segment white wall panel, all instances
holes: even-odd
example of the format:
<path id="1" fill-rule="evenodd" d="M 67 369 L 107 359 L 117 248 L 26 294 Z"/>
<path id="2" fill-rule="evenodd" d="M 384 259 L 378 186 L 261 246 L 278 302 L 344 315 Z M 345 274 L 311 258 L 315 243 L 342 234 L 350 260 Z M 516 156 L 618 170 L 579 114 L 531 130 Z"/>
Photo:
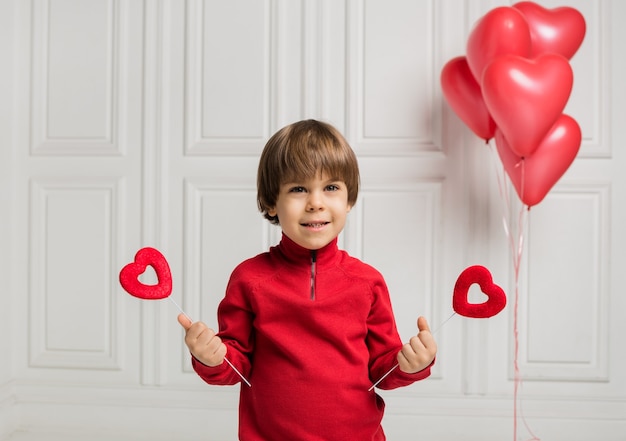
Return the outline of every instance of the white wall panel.
<path id="1" fill-rule="evenodd" d="M 11 97 L 14 80 L 14 72 L 10 69 L 1 69 L 0 74 L 0 145 L 4 146 L 0 151 L 0 251 L 0 278 L 3 282 L 0 290 L 0 351 L 3 355 L 3 361 L 0 366 L 0 408 L 7 407 L 7 394 L 2 392 L 5 384 L 9 383 L 14 375 L 13 368 L 13 349 L 14 345 L 11 322 L 12 313 L 13 279 L 14 275 L 11 270 L 12 246 L 12 240 L 10 235 L 2 232 L 14 231 L 15 211 L 12 206 L 14 194 L 14 176 L 11 161 L 11 139 L 15 122 L 11 106 Z M 0 4 L 0 59 L 7 60 L 9 65 L 14 65 L 13 44 L 14 22 L 13 18 L 14 6 L 6 1 Z M 9 427 L 2 423 L 2 411 L 0 411 L 0 427 Z M 0 429 L 0 440 L 4 431 Z"/>
<path id="2" fill-rule="evenodd" d="M 32 27 L 34 44 L 33 73 L 32 151 L 36 154 L 48 155 L 69 154 L 89 155 L 100 154 L 119 154 L 117 110 L 120 91 L 118 79 L 119 71 L 123 66 L 118 45 L 120 7 L 115 0 L 102 0 L 86 2 L 78 0 L 35 0 Z"/>
<path id="3" fill-rule="evenodd" d="M 611 66 L 610 43 L 610 29 L 611 3 L 606 1 L 592 2 L 581 0 L 570 1 L 567 5 L 575 8 L 583 14 L 586 22 L 586 34 L 581 46 L 570 62 L 575 74 L 572 94 L 565 109 L 565 113 L 573 117 L 580 125 L 583 135 L 583 141 L 579 157 L 587 158 L 598 157 L 608 157 L 611 153 L 609 114 L 612 97 L 610 85 Z M 562 5 L 556 1 L 549 1 L 555 5 L 546 5 L 546 7 L 556 7 Z"/>
<path id="4" fill-rule="evenodd" d="M 301 32 L 303 39 L 297 51 L 302 54 L 301 74 L 303 87 L 303 99 L 300 112 L 302 118 L 314 117 L 331 121 L 336 127 L 345 133 L 346 121 L 346 78 L 347 64 L 346 31 L 347 25 L 345 0 L 332 0 L 312 1 L 302 1 L 303 8 L 301 21 L 303 26 Z M 286 94 L 280 94 L 284 102 L 292 101 L 292 95 Z M 290 58 L 282 58 L 283 63 Z M 298 26 L 292 26 L 297 30 Z"/>
<path id="5" fill-rule="evenodd" d="M 433 128 L 434 93 L 438 80 L 434 73 L 434 55 L 432 34 L 434 11 L 432 2 L 396 1 L 392 3 L 379 0 L 351 1 L 353 26 L 350 48 L 354 72 L 354 84 L 355 104 L 350 110 L 354 115 L 354 122 L 359 152 L 365 154 L 380 153 L 384 150 L 387 155 L 412 153 L 433 148 Z"/>
<path id="6" fill-rule="evenodd" d="M 528 271 L 522 296 L 524 330 L 521 340 L 521 368 L 526 379 L 540 380 L 608 381 L 608 350 L 609 337 L 607 324 L 609 301 L 608 265 L 610 253 L 609 231 L 610 227 L 609 208 L 610 185 L 606 185 L 561 186 L 548 195 L 545 202 L 532 209 L 529 216 L 528 239 L 526 256 Z"/>
<path id="7" fill-rule="evenodd" d="M 114 312 L 118 303 L 117 288 L 111 284 L 115 280 L 112 253 L 116 240 L 119 197 L 116 182 L 98 182 L 76 180 L 51 182 L 36 180 L 32 182 L 31 216 L 31 239 L 30 304 L 31 366 L 48 367 L 119 369 L 120 342 L 118 338 L 120 325 Z"/>
<path id="8" fill-rule="evenodd" d="M 185 96 L 186 105 L 185 152 L 189 155 L 256 154 L 273 131 L 298 119 L 314 117 L 330 120 L 343 130 L 345 122 L 346 66 L 345 1 L 315 1 L 317 2 L 270 1 L 236 2 L 225 6 L 218 2 L 187 1 L 187 15 L 188 31 L 186 36 L 187 58 L 185 68 L 186 83 Z"/>
<path id="9" fill-rule="evenodd" d="M 139 233 L 141 214 L 141 182 L 142 10 L 140 2 L 93 1 L 86 2 L 32 0 L 27 2 L 14 2 L 14 47 L 23 47 L 14 56 L 15 81 L 12 88 L 12 101 L 15 123 L 10 146 L 15 179 L 13 214 L 20 221 L 14 232 L 13 271 L 17 295 L 14 304 L 15 366 L 19 377 L 45 381 L 101 383 L 136 381 L 140 362 L 138 305 L 124 294 L 117 281 L 118 270 L 131 259 L 142 240 Z M 132 248 L 131 254 L 122 249 L 125 244 Z"/>
<path id="10" fill-rule="evenodd" d="M 266 137 L 269 112 L 269 87 L 271 54 L 269 45 L 271 28 L 270 1 L 238 0 L 231 2 L 209 1 L 188 1 L 188 19 L 187 86 L 186 90 L 187 108 L 186 154 L 250 153 L 250 143 L 255 147 Z"/>

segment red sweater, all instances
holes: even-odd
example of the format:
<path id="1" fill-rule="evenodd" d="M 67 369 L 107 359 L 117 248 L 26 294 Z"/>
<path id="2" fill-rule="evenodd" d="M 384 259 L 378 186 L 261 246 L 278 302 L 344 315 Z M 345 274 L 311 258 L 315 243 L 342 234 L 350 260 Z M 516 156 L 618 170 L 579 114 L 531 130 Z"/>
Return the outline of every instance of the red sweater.
<path id="1" fill-rule="evenodd" d="M 403 344 L 398 334 L 386 285 L 380 273 L 372 267 L 338 249 L 336 239 L 324 248 L 314 251 L 304 249 L 283 235 L 282 242 L 268 251 L 243 262 L 232 273 L 225 296 L 218 309 L 219 334 L 228 348 L 227 357 L 253 385 L 241 385 L 239 412 L 239 436 L 242 441 L 294 440 L 303 441 L 385 440 L 381 424 L 385 404 L 370 386 L 397 363 L 396 357 Z M 227 385 L 239 382 L 239 377 L 225 362 L 217 367 L 208 367 L 193 358 L 194 369 L 208 384 Z M 398 368 L 377 386 L 383 389 L 391 389 L 410 384 L 430 376 L 430 366 L 417 374 L 405 374 Z"/>

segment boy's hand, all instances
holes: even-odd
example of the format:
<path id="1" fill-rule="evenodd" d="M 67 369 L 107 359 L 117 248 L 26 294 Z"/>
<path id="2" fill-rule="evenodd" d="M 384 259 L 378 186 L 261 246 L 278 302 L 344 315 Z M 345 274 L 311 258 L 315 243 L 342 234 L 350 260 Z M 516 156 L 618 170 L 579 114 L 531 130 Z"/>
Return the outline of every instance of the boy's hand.
<path id="1" fill-rule="evenodd" d="M 419 317 L 417 323 L 419 331 L 417 335 L 411 338 L 409 343 L 405 344 L 402 348 L 397 357 L 400 369 L 406 373 L 416 373 L 428 367 L 434 360 L 437 350 L 437 345 L 431 333 L 427 320 L 423 317 Z"/>
<path id="2" fill-rule="evenodd" d="M 192 323 L 184 314 L 178 314 L 178 321 L 186 331 L 185 342 L 191 353 L 197 360 L 206 365 L 212 367 L 220 365 L 224 360 L 227 351 L 226 347 L 214 331 L 201 322 Z"/>

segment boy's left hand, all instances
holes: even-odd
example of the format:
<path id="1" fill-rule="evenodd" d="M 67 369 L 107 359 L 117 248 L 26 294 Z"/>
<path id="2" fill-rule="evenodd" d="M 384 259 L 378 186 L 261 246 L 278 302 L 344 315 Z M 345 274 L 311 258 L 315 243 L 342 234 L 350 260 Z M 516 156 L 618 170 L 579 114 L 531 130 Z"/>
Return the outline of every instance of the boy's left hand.
<path id="1" fill-rule="evenodd" d="M 410 374 L 418 372 L 429 366 L 434 360 L 437 350 L 437 345 L 431 333 L 427 320 L 423 317 L 419 317 L 417 323 L 419 331 L 417 335 L 411 338 L 409 342 L 402 347 L 397 357 L 400 369 L 404 372 Z"/>

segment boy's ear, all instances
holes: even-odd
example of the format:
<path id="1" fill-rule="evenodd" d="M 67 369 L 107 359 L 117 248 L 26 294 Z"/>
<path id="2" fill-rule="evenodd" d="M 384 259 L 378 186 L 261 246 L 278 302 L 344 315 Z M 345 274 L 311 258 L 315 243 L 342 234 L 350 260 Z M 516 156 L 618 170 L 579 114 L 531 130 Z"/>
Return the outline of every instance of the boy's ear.
<path id="1" fill-rule="evenodd" d="M 275 217 L 277 215 L 275 207 L 272 207 L 267 209 L 267 214 L 273 217 Z"/>

